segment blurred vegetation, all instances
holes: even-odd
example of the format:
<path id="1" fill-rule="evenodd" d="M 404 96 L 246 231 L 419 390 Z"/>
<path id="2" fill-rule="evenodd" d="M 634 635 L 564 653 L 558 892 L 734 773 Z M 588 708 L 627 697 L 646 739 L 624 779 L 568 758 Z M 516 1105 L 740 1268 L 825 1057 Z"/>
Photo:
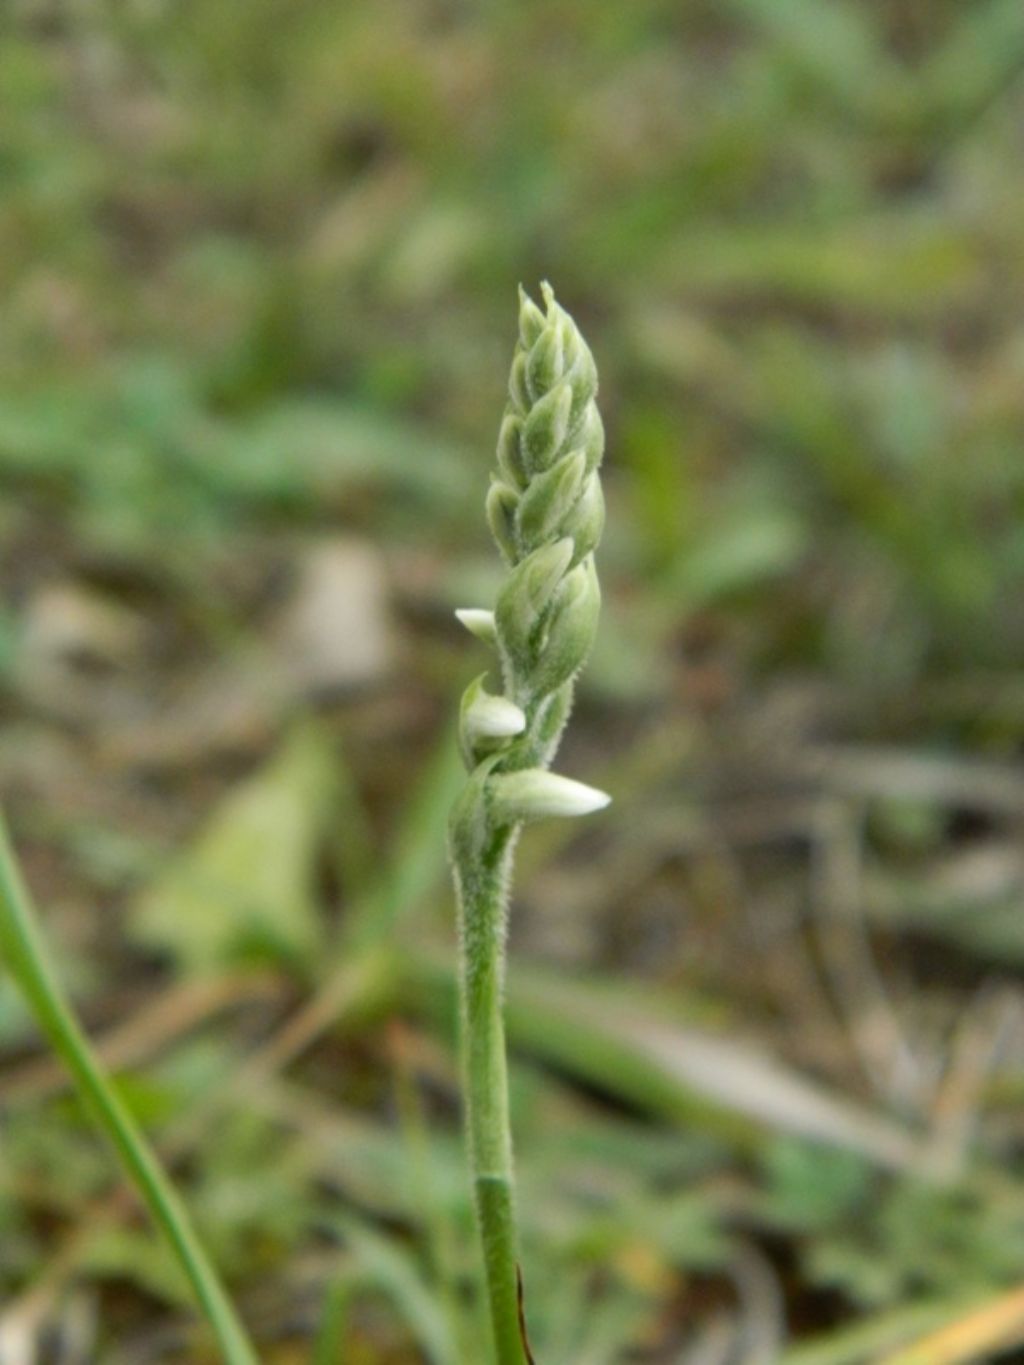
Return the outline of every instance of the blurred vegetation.
<path id="1" fill-rule="evenodd" d="M 8 0 L 0 9 L 0 782 L 60 966 L 134 1108 L 171 1164 L 270 1362 L 479 1365 L 475 1259 L 459 1132 L 444 822 L 459 776 L 449 720 L 481 651 L 450 623 L 452 606 L 486 602 L 496 576 L 481 509 L 515 325 L 515 283 L 550 277 L 598 355 L 609 438 L 605 621 L 572 733 L 570 770 L 615 792 L 616 805 L 585 831 L 531 830 L 515 912 L 509 1005 L 528 1315 L 539 1361 L 567 1364 L 1011 1360 L 1024 1346 L 1023 1063 L 1024 621 L 1024 7 L 1016 0 L 634 0 L 459 4 L 451 0 Z M 0 1360 L 12 1362 L 210 1361 L 173 1270 L 5 982 L 0 987 Z M 912 1357 L 902 1346 L 963 1316 L 964 1331 Z"/>

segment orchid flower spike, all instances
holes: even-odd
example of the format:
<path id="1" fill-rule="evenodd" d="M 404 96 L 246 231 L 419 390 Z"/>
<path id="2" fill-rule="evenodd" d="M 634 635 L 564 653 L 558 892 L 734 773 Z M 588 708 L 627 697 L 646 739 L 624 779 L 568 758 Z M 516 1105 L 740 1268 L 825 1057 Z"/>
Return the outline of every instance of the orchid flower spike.
<path id="1" fill-rule="evenodd" d="M 594 360 L 573 319 L 556 301 L 549 284 L 542 285 L 543 309 L 520 289 L 519 333 L 511 370 L 509 398 L 499 432 L 496 466 L 486 501 L 487 522 L 510 571 L 493 610 L 466 608 L 455 613 L 467 630 L 497 650 L 505 698 L 527 718 L 522 729 L 506 736 L 494 774 L 549 767 L 571 706 L 574 681 L 594 642 L 601 597 L 593 557 L 603 529 L 604 506 L 599 473 L 605 437 L 596 403 L 597 375 Z M 468 767 L 495 753 L 495 744 L 480 745 L 471 709 L 464 702 L 461 740 Z"/>
<path id="2" fill-rule="evenodd" d="M 466 629 L 496 652 L 501 681 L 500 696 L 485 691 L 482 676 L 471 683 L 462 700 L 458 738 L 469 776 L 451 814 L 449 848 L 458 901 L 461 952 L 460 987 L 468 1138 L 496 1365 L 528 1365 L 518 1272 L 502 1005 L 508 888 L 517 833 L 524 822 L 548 816 L 576 817 L 601 809 L 611 800 L 603 791 L 548 771 L 571 708 L 575 680 L 591 649 L 601 601 L 593 556 L 603 529 L 604 507 L 599 474 L 605 436 L 596 404 L 597 376 L 593 358 L 574 321 L 544 283 L 541 308 L 520 290 L 519 333 L 511 370 L 508 401 L 498 437 L 496 465 L 485 505 L 489 527 L 509 570 L 492 609 L 466 608 L 455 613 Z"/>

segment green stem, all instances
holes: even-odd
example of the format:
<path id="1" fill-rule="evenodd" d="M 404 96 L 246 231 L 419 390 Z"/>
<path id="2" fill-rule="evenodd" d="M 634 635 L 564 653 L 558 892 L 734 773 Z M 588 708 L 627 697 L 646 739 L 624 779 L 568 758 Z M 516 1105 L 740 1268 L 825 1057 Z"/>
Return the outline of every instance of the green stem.
<path id="1" fill-rule="evenodd" d="M 104 1072 L 47 961 L 37 925 L 37 916 L 22 879 L 3 820 L 0 816 L 0 951 L 35 1015 L 38 1024 L 71 1073 L 78 1088 L 113 1145 L 155 1221 L 171 1245 L 220 1346 L 225 1365 L 257 1365 L 257 1357 L 178 1196 L 141 1131 Z"/>
<path id="2" fill-rule="evenodd" d="M 517 1243 L 514 1214 L 514 1185 L 502 995 L 504 972 L 504 897 L 515 834 L 514 829 L 497 832 L 479 863 L 457 867 L 462 948 L 460 985 L 464 1059 L 467 1132 L 489 1307 L 497 1365 L 528 1365 L 519 1315 Z"/>

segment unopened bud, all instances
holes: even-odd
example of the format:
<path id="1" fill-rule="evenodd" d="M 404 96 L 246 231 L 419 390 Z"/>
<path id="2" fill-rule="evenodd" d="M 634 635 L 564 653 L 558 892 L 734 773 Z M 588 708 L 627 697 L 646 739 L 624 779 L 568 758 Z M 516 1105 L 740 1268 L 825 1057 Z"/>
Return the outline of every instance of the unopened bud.
<path id="1" fill-rule="evenodd" d="M 522 419 L 509 411 L 503 419 L 499 434 L 497 446 L 497 459 L 502 475 L 509 484 L 520 490 L 527 486 L 528 476 L 521 453 L 520 442 L 522 427 Z"/>
<path id="2" fill-rule="evenodd" d="M 558 588 L 544 643 L 530 676 L 531 685 L 542 695 L 550 693 L 574 676 L 586 659 L 595 638 L 600 607 L 600 591 L 592 555 L 588 557 L 568 574 Z"/>
<path id="3" fill-rule="evenodd" d="M 585 784 L 536 767 L 511 773 L 492 775 L 487 784 L 492 810 L 498 822 L 510 824 L 551 816 L 573 817 L 585 815 L 606 807 L 612 799 L 608 794 Z"/>
<path id="4" fill-rule="evenodd" d="M 509 386 L 509 392 L 512 403 L 517 412 L 524 416 L 529 412 L 532 404 L 526 381 L 526 353 L 522 350 L 517 348 L 511 367 Z"/>
<path id="5" fill-rule="evenodd" d="M 519 332 L 521 344 L 525 350 L 529 350 L 539 338 L 544 329 L 546 321 L 544 314 L 541 310 L 520 285 L 519 290 L 520 309 L 519 314 Z"/>
<path id="6" fill-rule="evenodd" d="M 583 480 L 586 476 L 586 456 L 581 450 L 561 459 L 550 469 L 532 479 L 519 504 L 518 523 L 523 544 L 529 546 L 538 544 L 559 530 L 580 494 Z"/>
<path id="7" fill-rule="evenodd" d="M 587 407 L 595 397 L 598 385 L 596 365 L 589 349 L 577 333 L 579 352 L 567 376 L 573 392 L 573 398 L 570 416 L 570 429 L 574 430 L 582 418 Z"/>
<path id="8" fill-rule="evenodd" d="M 588 468 L 592 473 L 600 464 L 604 453 L 605 437 L 603 423 L 596 404 L 590 403 L 584 414 L 580 431 L 574 437 L 574 444 L 583 449 L 586 455 Z"/>
<path id="9" fill-rule="evenodd" d="M 483 674 L 470 684 L 462 698 L 459 729 L 464 759 L 471 770 L 480 759 L 503 741 L 522 733 L 526 725 L 526 718 L 522 710 L 507 698 L 490 694 L 483 687 Z"/>
<path id="10" fill-rule="evenodd" d="M 468 609 L 456 609 L 454 614 L 463 626 L 473 635 L 485 643 L 491 645 L 496 644 L 496 634 L 495 615 L 493 611 L 482 609 L 466 608 Z"/>
<path id="11" fill-rule="evenodd" d="M 603 531 L 605 516 L 604 497 L 600 480 L 596 473 L 592 473 L 587 480 L 579 498 L 567 514 L 560 527 L 565 534 L 572 536 L 575 545 L 574 562 L 579 563 L 597 547 Z"/>
<path id="12" fill-rule="evenodd" d="M 509 657 L 520 672 L 524 671 L 531 652 L 531 635 L 544 609 L 549 606 L 557 586 L 571 563 L 574 547 L 571 539 L 564 538 L 534 551 L 515 568 L 499 594 L 496 607 L 496 619 L 498 636 Z"/>
<path id="13" fill-rule="evenodd" d="M 555 461 L 567 434 L 573 397 L 571 386 L 563 380 L 531 407 L 524 423 L 522 447 L 526 465 L 532 474 L 548 468 Z"/>
<path id="14" fill-rule="evenodd" d="M 564 371 L 564 354 L 562 328 L 548 324 L 528 354 L 526 375 L 528 387 L 535 401 L 547 393 L 562 376 Z"/>
<path id="15" fill-rule="evenodd" d="M 518 550 L 515 527 L 518 498 L 514 490 L 499 480 L 495 480 L 489 489 L 485 505 L 486 516 L 493 536 L 499 548 L 508 562 L 514 564 L 518 558 Z"/>

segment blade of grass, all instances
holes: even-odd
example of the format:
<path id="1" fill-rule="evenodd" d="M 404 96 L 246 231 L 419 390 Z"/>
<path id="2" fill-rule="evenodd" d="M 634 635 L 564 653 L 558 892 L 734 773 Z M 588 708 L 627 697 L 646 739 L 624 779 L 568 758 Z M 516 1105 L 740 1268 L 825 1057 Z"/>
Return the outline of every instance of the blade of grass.
<path id="1" fill-rule="evenodd" d="M 343 1360 L 344 1340 L 348 1324 L 350 1303 L 353 1295 L 353 1288 L 350 1277 L 346 1274 L 333 1282 L 326 1295 L 319 1329 L 310 1360 L 310 1365 L 338 1365 Z"/>
<path id="2" fill-rule="evenodd" d="M 353 1255 L 360 1283 L 371 1285 L 388 1297 L 401 1314 L 431 1365 L 449 1365 L 456 1358 L 447 1320 L 428 1287 L 424 1284 L 415 1261 L 398 1243 L 379 1235 L 365 1223 L 349 1214 L 337 1219 L 337 1227 Z"/>
<path id="3" fill-rule="evenodd" d="M 993 1297 L 944 1326 L 926 1334 L 914 1342 L 882 1357 L 878 1365 L 966 1365 L 970 1362 L 990 1359 L 993 1353 L 1002 1352 L 1021 1345 L 1024 1340 L 1024 1288 L 1018 1287 L 1009 1292 Z"/>
<path id="4" fill-rule="evenodd" d="M 47 960 L 37 922 L 37 915 L 25 887 L 5 825 L 0 817 L 0 950 L 15 980 L 25 996 L 42 1031 L 71 1072 L 80 1093 L 119 1155 L 126 1171 L 172 1249 L 221 1348 L 226 1365 L 256 1365 L 257 1358 L 244 1329 L 192 1225 L 189 1215 L 131 1113 L 121 1100 L 97 1058 Z"/>
<path id="5" fill-rule="evenodd" d="M 790 1348 L 782 1355 L 779 1365 L 862 1365 L 866 1361 L 878 1361 L 880 1351 L 888 1351 L 919 1333 L 931 1331 L 948 1317 L 950 1306 L 932 1302 L 903 1306 L 845 1326 Z"/>
<path id="6" fill-rule="evenodd" d="M 410 1206 L 418 1211 L 423 1230 L 432 1286 L 447 1317 L 454 1348 L 452 1365 L 465 1365 L 472 1360 L 472 1352 L 466 1349 L 472 1338 L 459 1301 L 453 1253 L 455 1231 L 437 1198 L 434 1165 L 429 1143 L 428 1120 L 419 1091 L 408 1040 L 397 1023 L 390 1033 L 390 1049 L 393 1057 L 395 1098 L 403 1144 L 407 1155 Z"/>

